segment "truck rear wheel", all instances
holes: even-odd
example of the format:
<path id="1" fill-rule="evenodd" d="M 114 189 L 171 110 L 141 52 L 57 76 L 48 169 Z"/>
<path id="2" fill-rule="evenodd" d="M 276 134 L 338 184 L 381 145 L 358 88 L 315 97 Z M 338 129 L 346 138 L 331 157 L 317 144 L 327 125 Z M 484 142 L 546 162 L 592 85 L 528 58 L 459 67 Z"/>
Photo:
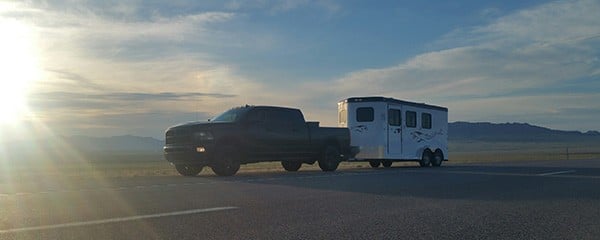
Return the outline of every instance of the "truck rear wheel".
<path id="1" fill-rule="evenodd" d="M 369 165 L 373 168 L 378 168 L 381 163 L 379 160 L 369 160 Z"/>
<path id="2" fill-rule="evenodd" d="M 234 148 L 223 148 L 219 153 L 215 160 L 216 160 L 211 166 L 212 170 L 219 176 L 231 176 L 236 174 L 240 167 L 240 157 L 237 152 Z"/>
<path id="3" fill-rule="evenodd" d="M 178 173 L 183 176 L 195 176 L 199 174 L 202 171 L 203 167 L 203 166 L 184 165 L 175 165 L 175 167 Z"/>
<path id="4" fill-rule="evenodd" d="M 302 162 L 294 161 L 282 161 L 281 164 L 286 171 L 294 172 L 297 171 L 301 168 Z"/>
<path id="5" fill-rule="evenodd" d="M 321 159 L 318 160 L 319 167 L 324 171 L 335 171 L 339 165 L 339 164 L 341 160 L 340 153 L 337 147 L 333 145 L 326 146 L 322 154 Z"/>
<path id="6" fill-rule="evenodd" d="M 438 149 L 438 151 L 437 149 L 433 155 L 432 162 L 433 163 L 431 163 L 433 167 L 437 167 L 441 166 L 442 162 L 444 158 L 442 151 Z"/>
<path id="7" fill-rule="evenodd" d="M 386 168 L 390 168 L 392 166 L 393 162 L 394 161 L 388 160 L 384 160 L 383 162 L 382 160 L 382 165 Z"/>
<path id="8" fill-rule="evenodd" d="M 423 152 L 422 157 L 422 158 L 419 163 L 421 167 L 429 167 L 430 163 L 431 165 L 432 154 L 431 150 L 427 149 Z"/>

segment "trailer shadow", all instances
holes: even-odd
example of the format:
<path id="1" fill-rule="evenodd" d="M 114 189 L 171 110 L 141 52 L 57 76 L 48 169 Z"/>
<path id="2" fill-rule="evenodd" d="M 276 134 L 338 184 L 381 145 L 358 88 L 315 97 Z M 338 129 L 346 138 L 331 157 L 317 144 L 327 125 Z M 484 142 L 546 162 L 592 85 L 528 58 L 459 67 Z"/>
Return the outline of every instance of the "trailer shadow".
<path id="1" fill-rule="evenodd" d="M 497 201 L 514 201 L 547 199 L 587 199 L 600 200 L 600 188 L 597 187 L 600 180 L 600 160 L 588 160 L 591 167 L 580 167 L 581 161 L 569 168 L 569 164 L 556 166 L 485 164 L 449 165 L 438 168 L 424 168 L 408 166 L 373 169 L 368 168 L 345 170 L 330 172 L 311 171 L 258 173 L 243 173 L 238 176 L 230 178 L 211 178 L 217 181 L 246 182 L 254 184 L 277 185 L 300 188 L 307 188 L 322 191 L 329 191 L 405 197 L 415 197 L 445 199 L 471 199 Z"/>

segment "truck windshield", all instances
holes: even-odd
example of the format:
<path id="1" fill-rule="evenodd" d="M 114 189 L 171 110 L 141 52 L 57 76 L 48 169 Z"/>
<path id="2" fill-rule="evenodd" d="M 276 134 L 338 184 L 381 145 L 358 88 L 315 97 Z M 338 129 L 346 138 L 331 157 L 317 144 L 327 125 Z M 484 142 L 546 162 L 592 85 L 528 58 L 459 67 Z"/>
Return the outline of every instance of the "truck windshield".
<path id="1" fill-rule="evenodd" d="M 241 116 L 247 112 L 248 108 L 241 107 L 239 108 L 234 108 L 227 111 L 219 115 L 212 120 L 212 121 L 217 122 L 235 122 L 239 120 Z"/>

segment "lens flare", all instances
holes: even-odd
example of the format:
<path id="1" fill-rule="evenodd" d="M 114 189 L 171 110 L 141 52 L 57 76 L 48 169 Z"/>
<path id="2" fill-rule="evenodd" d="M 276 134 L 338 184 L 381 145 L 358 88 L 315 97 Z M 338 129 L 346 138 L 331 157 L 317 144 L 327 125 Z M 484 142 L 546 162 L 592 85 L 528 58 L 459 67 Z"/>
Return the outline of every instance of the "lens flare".
<path id="1" fill-rule="evenodd" d="M 32 28 L 26 24 L 15 20 L 5 19 L 0 19 L 0 30 L 4 33 L 0 40 L 0 66 L 2 66 L 2 71 L 0 71 L 0 124 L 13 123 L 22 119 L 28 115 L 27 102 L 28 91 L 35 80 L 39 78 L 41 70 L 39 68 L 34 36 Z"/>

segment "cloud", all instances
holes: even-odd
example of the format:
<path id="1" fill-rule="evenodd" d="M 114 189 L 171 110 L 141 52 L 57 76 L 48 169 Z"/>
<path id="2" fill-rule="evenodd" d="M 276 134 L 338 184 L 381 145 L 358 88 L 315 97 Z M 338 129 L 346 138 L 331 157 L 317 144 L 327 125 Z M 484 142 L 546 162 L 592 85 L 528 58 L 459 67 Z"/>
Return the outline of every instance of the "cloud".
<path id="1" fill-rule="evenodd" d="M 593 36 L 598 36 L 600 32 L 598 25 L 599 20 L 592 13 L 600 11 L 600 4 L 594 0 L 572 0 L 568 1 L 559 1 L 553 2 L 536 7 L 532 9 L 523 10 L 516 13 L 501 18 L 497 21 L 489 25 L 476 29 L 473 34 L 479 34 L 491 39 L 520 42 L 519 41 L 542 43 L 565 43 L 571 41 L 578 41 Z"/>
<path id="2" fill-rule="evenodd" d="M 267 10 L 271 14 L 283 14 L 291 11 L 300 9 L 305 8 L 310 8 L 322 10 L 326 11 L 329 15 L 340 11 L 342 7 L 336 1 L 330 0 L 258 0 L 244 1 L 234 0 L 226 3 L 225 8 L 233 10 L 252 9 L 263 9 Z"/>
<path id="3" fill-rule="evenodd" d="M 595 13 L 600 12 L 600 1 L 562 1 L 538 6 L 531 9 L 523 10 L 499 18 L 488 25 L 459 31 L 464 36 L 450 34 L 436 45 L 456 45 L 448 48 L 418 55 L 400 64 L 386 68 L 368 69 L 352 72 L 334 80 L 327 89 L 320 84 L 310 85 L 306 87 L 319 93 L 329 101 L 350 96 L 375 95 L 382 95 L 449 106 L 451 110 L 451 120 L 482 120 L 493 121 L 510 117 L 524 116 L 528 119 L 514 119 L 509 121 L 526 121 L 530 120 L 540 122 L 540 118 L 532 118 L 527 112 L 538 112 L 539 108 L 569 108 L 575 106 L 586 108 L 599 108 L 597 95 L 587 96 L 583 102 L 557 101 L 552 95 L 557 94 L 556 90 L 571 91 L 575 94 L 587 91 L 589 87 L 595 87 L 599 92 L 600 47 L 600 18 L 595 17 Z M 562 122 L 547 121 L 542 121 L 553 127 L 570 128 Z M 525 98 L 540 104 L 532 104 L 511 100 Z M 521 106 L 502 111 L 506 105 L 516 104 Z M 578 82 L 579 89 L 571 87 L 573 82 Z M 555 91 L 549 93 L 543 92 L 550 88 Z M 462 114 L 452 114 L 453 110 Z M 579 116 L 572 116 L 573 121 Z M 479 104 L 486 101 L 490 104 Z"/>
<path id="4" fill-rule="evenodd" d="M 150 101 L 200 101 L 204 98 L 231 98 L 236 96 L 232 95 L 213 93 L 181 92 L 176 93 L 172 92 L 150 93 L 107 92 L 86 94 L 82 93 L 64 92 L 46 92 L 44 93 L 37 93 L 30 96 L 30 103 L 31 107 L 47 110 L 51 108 L 64 108 L 73 109 L 90 108 L 109 109 L 115 105 L 126 102 L 130 104 L 137 102 L 142 102 L 146 103 Z"/>
<path id="5" fill-rule="evenodd" d="M 561 118 L 575 120 L 577 116 L 569 118 L 565 109 L 599 109 L 596 90 L 600 91 L 600 19 L 595 17 L 600 10 L 600 3 L 596 1 L 557 1 L 504 15 L 495 9 L 484 9 L 481 14 L 489 24 L 465 29 L 457 29 L 431 44 L 433 50 L 388 67 L 352 71 L 333 79 L 299 79 L 287 69 L 271 69 L 259 59 L 267 52 L 303 52 L 286 44 L 287 36 L 276 36 L 278 30 L 244 23 L 261 14 L 282 15 L 295 11 L 336 13 L 343 8 L 335 1 L 316 1 L 259 0 L 210 3 L 174 2 L 106 1 L 46 1 L 9 4 L 10 8 L 0 9 L 0 18 L 10 18 L 25 22 L 37 33 L 40 61 L 46 76 L 35 83 L 30 94 L 30 104 L 38 116 L 50 122 L 66 122 L 62 126 L 76 126 L 80 130 L 110 128 L 130 128 L 133 123 L 126 118 L 151 121 L 194 120 L 192 112 L 197 111 L 209 116 L 240 104 L 274 104 L 302 108 L 308 119 L 321 121 L 328 125 L 336 125 L 336 101 L 352 96 L 379 95 L 449 106 L 452 120 L 509 121 L 544 123 L 548 126 L 572 129 L 554 113 L 562 113 Z M 176 120 L 158 117 L 161 113 L 182 116 Z M 95 119 L 112 118 L 104 124 Z M 249 77 L 249 70 L 261 77 Z M 562 99 L 555 95 L 572 97 Z"/>

